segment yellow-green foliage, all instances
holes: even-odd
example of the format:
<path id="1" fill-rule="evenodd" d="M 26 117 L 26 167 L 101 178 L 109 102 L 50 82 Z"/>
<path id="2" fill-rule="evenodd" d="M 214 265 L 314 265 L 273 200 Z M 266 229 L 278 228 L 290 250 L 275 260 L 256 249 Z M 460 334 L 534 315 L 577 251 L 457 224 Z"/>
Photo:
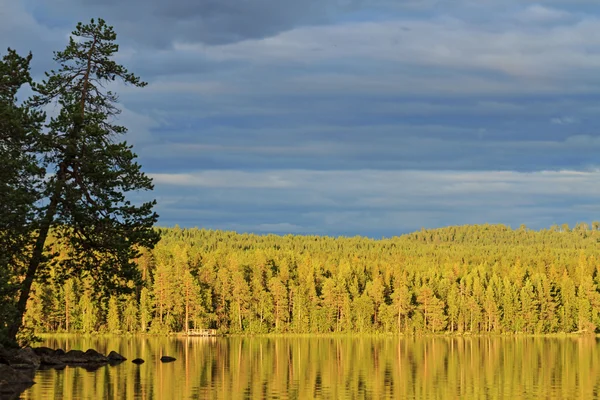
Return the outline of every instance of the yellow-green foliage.
<path id="1" fill-rule="evenodd" d="M 181 331 L 189 327 L 211 327 L 227 333 L 268 333 L 272 332 L 319 333 L 342 332 L 438 333 L 442 332 L 483 333 L 519 333 L 592 332 L 600 325 L 600 295 L 598 291 L 600 250 L 598 224 L 580 224 L 572 229 L 554 227 L 548 230 L 534 231 L 522 227 L 514 230 L 502 225 L 464 226 L 422 231 L 390 239 L 260 235 L 196 229 L 161 229 L 162 239 L 152 252 L 144 253 L 138 262 L 143 280 L 136 288 L 136 294 L 117 298 L 117 314 L 108 299 L 92 296 L 93 277 L 75 278 L 66 286 L 57 280 L 46 285 L 37 285 L 29 309 L 28 321 L 39 331 L 65 331 L 69 320 L 69 331 L 88 331 L 92 322 L 96 330 L 115 330 L 108 315 L 128 316 L 119 329 L 130 332 L 149 331 L 159 333 Z M 81 301 L 65 303 L 65 291 Z"/>

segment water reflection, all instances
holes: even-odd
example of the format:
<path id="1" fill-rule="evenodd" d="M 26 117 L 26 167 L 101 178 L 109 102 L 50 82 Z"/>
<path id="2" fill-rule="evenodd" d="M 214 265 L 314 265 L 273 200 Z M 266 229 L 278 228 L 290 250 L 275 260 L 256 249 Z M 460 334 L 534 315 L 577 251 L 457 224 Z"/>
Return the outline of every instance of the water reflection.
<path id="1" fill-rule="evenodd" d="M 599 348 L 595 338 L 510 338 L 488 337 L 458 338 L 454 337 L 392 338 L 291 337 L 287 338 L 203 338 L 167 337 L 95 338 L 69 337 L 48 339 L 43 345 L 67 350 L 94 348 L 104 353 L 115 350 L 130 359 L 123 364 L 103 367 L 93 372 L 80 368 L 40 371 L 36 375 L 37 384 L 23 394 L 24 399 L 58 398 L 67 399 L 305 399 L 315 398 L 336 399 L 404 398 L 409 399 L 503 399 L 509 398 L 588 399 L 599 397 Z M 166 364 L 159 362 L 162 355 L 175 356 L 177 361 Z M 138 356 L 147 362 L 138 366 L 129 361 Z"/>

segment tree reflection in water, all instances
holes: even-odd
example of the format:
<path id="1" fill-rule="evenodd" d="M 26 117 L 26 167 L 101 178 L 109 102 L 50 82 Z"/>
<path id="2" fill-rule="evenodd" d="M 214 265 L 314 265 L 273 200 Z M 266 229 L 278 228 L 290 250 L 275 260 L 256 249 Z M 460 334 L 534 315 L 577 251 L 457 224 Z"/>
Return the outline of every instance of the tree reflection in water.
<path id="1" fill-rule="evenodd" d="M 54 398 L 69 399 L 192 399 L 197 398 L 222 399 L 269 398 L 292 399 L 322 398 L 345 399 L 369 398 L 470 399 L 537 398 L 594 398 L 599 388 L 599 350 L 595 337 L 536 338 L 532 337 L 425 337 L 409 338 L 385 337 L 244 337 L 220 338 L 138 336 L 134 337 L 53 337 L 42 345 L 69 350 L 93 348 L 105 354 L 114 349 L 130 360 L 118 366 L 105 366 L 92 373 L 80 368 L 67 368 L 62 371 L 40 371 L 36 376 L 37 384 L 23 394 L 24 399 Z M 158 360 L 164 355 L 175 356 L 177 361 L 165 365 Z M 138 356 L 147 362 L 138 366 L 129 361 Z"/>

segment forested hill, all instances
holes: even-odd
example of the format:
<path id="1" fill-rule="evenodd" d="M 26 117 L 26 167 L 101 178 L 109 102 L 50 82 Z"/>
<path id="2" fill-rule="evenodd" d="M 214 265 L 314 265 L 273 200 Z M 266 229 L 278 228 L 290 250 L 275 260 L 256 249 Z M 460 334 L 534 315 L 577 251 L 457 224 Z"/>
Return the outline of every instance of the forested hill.
<path id="1" fill-rule="evenodd" d="M 60 331 L 79 332 L 177 332 L 189 327 L 212 327 L 226 333 L 313 332 L 391 332 L 411 333 L 428 332 L 515 333 L 594 332 L 600 325 L 600 223 L 533 231 L 524 227 L 514 230 L 502 225 L 473 225 L 421 231 L 389 239 L 345 238 L 287 235 L 259 235 L 197 229 L 159 228 L 163 237 L 153 251 L 144 253 L 137 262 L 142 282 L 130 282 L 132 294 L 102 295 L 92 276 L 64 278 L 49 267 L 47 283 L 36 283 L 25 321 L 38 332 Z"/>

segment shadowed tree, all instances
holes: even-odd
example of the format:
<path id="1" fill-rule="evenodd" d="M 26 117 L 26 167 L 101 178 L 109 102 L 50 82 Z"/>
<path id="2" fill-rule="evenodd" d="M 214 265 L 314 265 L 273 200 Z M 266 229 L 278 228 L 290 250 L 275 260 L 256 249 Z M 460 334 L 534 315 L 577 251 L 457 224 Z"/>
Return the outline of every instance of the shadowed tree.
<path id="1" fill-rule="evenodd" d="M 118 303 L 115 296 L 111 296 L 108 303 L 107 320 L 107 329 L 109 333 L 119 333 L 121 329 L 121 319 L 119 313 Z"/>
<path id="2" fill-rule="evenodd" d="M 113 119 L 121 111 L 116 107 L 117 95 L 105 88 L 115 80 L 140 87 L 146 84 L 112 59 L 118 50 L 115 31 L 101 19 L 88 24 L 79 23 L 74 31 L 65 50 L 55 53 L 55 60 L 61 67 L 47 74 L 47 79 L 34 87 L 37 93 L 31 101 L 31 106 L 42 106 L 54 103 L 59 107 L 58 115 L 50 120 L 45 131 L 40 137 L 44 164 L 49 172 L 43 192 L 45 199 L 25 277 L 21 284 L 16 318 L 9 330 L 9 338 L 14 339 L 20 327 L 32 284 L 43 265 L 44 252 L 50 230 L 69 248 L 69 255 L 61 264 L 64 275 L 87 274 L 95 278 L 96 287 L 108 292 L 127 288 L 127 281 L 139 281 L 139 272 L 133 261 L 139 254 L 139 247 L 153 247 L 159 237 L 152 228 L 158 217 L 153 211 L 154 201 L 136 205 L 125 197 L 128 192 L 153 189 L 152 180 L 143 173 L 130 146 L 125 142 L 119 142 L 118 137 L 126 132 L 126 128 L 114 124 Z"/>
<path id="3" fill-rule="evenodd" d="M 37 136 L 44 120 L 44 115 L 24 105 L 17 105 L 17 92 L 23 85 L 30 83 L 29 66 L 32 56 L 22 57 L 9 48 L 7 53 L 0 61 L 0 158 L 1 162 L 0 175 L 0 305 L 0 336 L 4 336 L 9 325 L 23 314 L 17 316 L 15 297 L 19 292 L 18 278 L 24 274 L 28 256 L 31 249 L 31 235 L 35 227 L 34 222 L 37 216 L 35 204 L 39 198 L 39 184 L 44 171 L 39 167 L 35 156 Z"/>

